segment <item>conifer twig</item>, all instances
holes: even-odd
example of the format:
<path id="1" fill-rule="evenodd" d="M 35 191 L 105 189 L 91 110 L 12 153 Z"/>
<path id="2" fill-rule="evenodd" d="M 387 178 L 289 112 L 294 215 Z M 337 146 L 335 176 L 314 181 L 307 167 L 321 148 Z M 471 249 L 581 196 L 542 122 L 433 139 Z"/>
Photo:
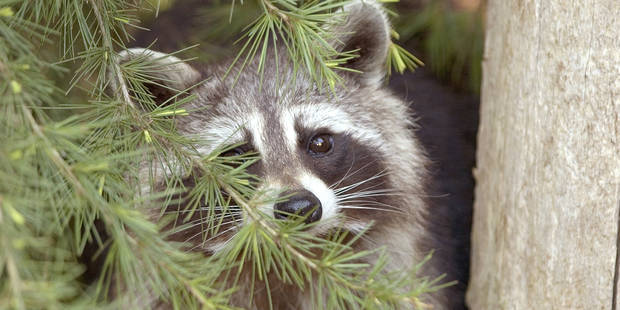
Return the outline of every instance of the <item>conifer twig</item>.
<path id="1" fill-rule="evenodd" d="M 116 60 L 116 54 L 114 53 L 114 49 L 107 32 L 105 30 L 105 25 L 101 14 L 98 6 L 95 0 L 88 0 L 91 4 L 93 11 L 98 23 L 98 27 L 103 40 L 104 44 L 107 49 L 112 60 L 112 67 L 115 75 L 116 83 L 118 83 L 121 91 L 123 101 L 128 105 L 135 109 L 134 104 L 131 99 L 128 89 L 128 87 L 121 73 L 120 64 Z"/>
<path id="2" fill-rule="evenodd" d="M 44 134 L 39 125 L 34 118 L 30 110 L 24 104 L 21 107 L 24 114 L 28 120 L 33 130 L 38 137 L 44 141 L 49 150 L 52 160 L 57 167 L 60 171 L 76 188 L 79 193 L 85 197 L 89 197 L 86 192 L 84 188 L 80 182 L 77 178 L 72 172 L 69 166 L 61 156 L 57 149 L 53 147 L 47 138 Z"/>
<path id="3" fill-rule="evenodd" d="M 252 218 L 254 220 L 260 224 L 275 240 L 277 242 L 278 233 L 267 223 L 259 216 L 261 215 L 256 214 L 251 206 L 241 197 L 237 193 L 230 185 L 221 182 L 220 185 L 241 207 L 245 209 Z M 294 255 L 303 262 L 316 271 L 318 271 L 318 267 L 316 264 L 294 248 L 287 244 L 285 244 L 286 248 Z"/>
<path id="4" fill-rule="evenodd" d="M 268 12 L 273 13 L 280 17 L 281 18 L 283 22 L 290 26 L 289 20 L 289 16 L 284 13 L 278 8 L 269 0 L 262 0 L 261 2 L 265 5 Z"/>
<path id="5" fill-rule="evenodd" d="M 25 307 L 21 293 L 21 281 L 18 270 L 13 257 L 11 254 L 11 249 L 7 246 L 9 242 L 5 238 L 4 234 L 0 234 L 0 237 L 2 241 L 1 243 L 5 249 L 3 251 L 5 256 L 6 262 L 6 266 L 10 281 L 13 294 L 15 294 L 15 300 L 18 302 L 17 307 L 19 309 L 25 309 Z M 3 223 L 4 219 L 2 210 L 0 210 L 0 227 L 2 227 L 6 224 Z M 3 205 L 3 198 L 4 197 L 0 196 L 0 207 L 4 206 Z"/>

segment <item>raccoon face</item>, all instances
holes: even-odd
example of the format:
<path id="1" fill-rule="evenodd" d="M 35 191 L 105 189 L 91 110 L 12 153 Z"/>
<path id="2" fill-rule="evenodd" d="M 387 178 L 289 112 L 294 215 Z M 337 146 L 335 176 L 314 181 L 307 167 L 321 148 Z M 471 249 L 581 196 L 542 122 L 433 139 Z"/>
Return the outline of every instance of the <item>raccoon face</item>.
<path id="1" fill-rule="evenodd" d="M 380 137 L 380 133 L 372 128 L 362 129 L 362 120 L 357 119 L 337 105 L 296 102 L 290 104 L 278 103 L 267 114 L 256 110 L 244 123 L 236 124 L 245 132 L 233 141 L 244 143 L 243 147 L 233 150 L 234 155 L 252 151 L 260 154 L 261 160 L 249 167 L 249 172 L 258 175 L 263 181 L 261 189 L 268 192 L 280 192 L 289 199 L 272 205 L 260 206 L 263 212 L 272 213 L 275 218 L 286 219 L 292 215 L 305 216 L 305 223 L 318 222 L 314 229 L 318 232 L 323 232 L 333 226 L 338 226 L 353 230 L 363 229 L 369 222 L 392 211 L 385 199 L 394 192 L 388 184 L 387 174 L 378 147 L 361 134 Z M 366 214 L 376 210 L 386 211 L 373 216 Z M 225 116 L 227 124 L 235 120 Z"/>
<path id="2" fill-rule="evenodd" d="M 406 106 L 381 88 L 389 42 L 389 24 L 383 11 L 373 4 L 356 3 L 346 7 L 347 14 L 342 23 L 332 26 L 335 35 L 334 46 L 343 51 L 357 50 L 360 56 L 345 65 L 362 73 L 342 72 L 343 83 L 334 92 L 320 91 L 308 77 L 294 69 L 286 60 L 270 57 L 262 74 L 258 74 L 257 63 L 250 64 L 237 76 L 240 68 L 233 68 L 232 73 L 225 75 L 228 65 L 215 66 L 200 71 L 174 57 L 144 49 L 131 49 L 120 54 L 125 61 L 138 56 L 147 57 L 170 70 L 164 70 L 159 83 L 147 85 L 162 105 L 168 97 L 162 87 L 182 90 L 204 79 L 204 83 L 190 91 L 197 99 L 187 104 L 187 110 L 200 112 L 177 118 L 177 127 L 183 134 L 197 136 L 212 143 L 195 146 L 203 154 L 209 154 L 217 145 L 242 145 L 222 155 L 231 156 L 252 152 L 260 153 L 260 159 L 248 168 L 249 172 L 260 177 L 259 189 L 288 197 L 288 200 L 262 205 L 260 209 L 278 219 L 287 220 L 294 216 L 303 216 L 306 223 L 314 223 L 311 229 L 318 235 L 336 227 L 358 232 L 372 225 L 386 225 L 407 219 L 418 201 L 403 197 L 405 192 L 413 191 L 406 182 L 416 183 L 420 173 L 416 169 L 422 166 L 419 148 L 410 133 Z M 226 229 L 228 233 L 211 237 L 210 242 L 201 246 L 204 250 L 215 251 L 225 243 L 237 223 Z M 187 232 L 177 238 L 183 241 L 199 241 L 201 234 Z"/>

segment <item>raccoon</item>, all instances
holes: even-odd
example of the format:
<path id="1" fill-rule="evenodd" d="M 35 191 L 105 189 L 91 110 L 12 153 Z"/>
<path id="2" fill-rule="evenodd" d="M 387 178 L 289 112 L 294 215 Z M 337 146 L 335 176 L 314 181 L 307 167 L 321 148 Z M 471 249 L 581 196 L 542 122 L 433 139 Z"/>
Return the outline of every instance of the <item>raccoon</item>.
<path id="1" fill-rule="evenodd" d="M 306 223 L 313 223 L 312 234 L 320 235 L 337 228 L 355 233 L 366 232 L 354 245 L 359 250 L 386 246 L 390 259 L 390 269 L 397 270 L 410 267 L 419 262 L 432 250 L 442 248 L 442 241 L 430 231 L 429 207 L 425 190 L 427 158 L 414 133 L 416 125 L 409 115 L 408 105 L 385 88 L 386 61 L 390 40 L 390 24 L 382 8 L 372 1 L 346 5 L 343 20 L 331 28 L 336 37 L 332 43 L 338 51 L 356 50 L 359 55 L 343 65 L 353 70 L 340 72 L 342 79 L 333 92 L 320 90 L 311 78 L 271 52 L 263 71 L 259 73 L 257 59 L 243 69 L 238 65 L 230 71 L 227 63 L 199 69 L 173 56 L 146 49 L 133 48 L 120 53 L 121 61 L 128 61 L 136 57 L 145 57 L 165 68 L 158 78 L 158 83 L 147 85 L 158 103 L 165 103 L 172 95 L 171 89 L 182 90 L 205 81 L 187 92 L 196 97 L 184 106 L 185 110 L 200 111 L 176 119 L 177 128 L 183 135 L 200 137 L 213 143 L 197 146 L 198 151 L 208 155 L 218 145 L 237 144 L 242 146 L 232 149 L 233 155 L 254 152 L 260 153 L 260 159 L 247 169 L 261 178 L 261 189 L 280 191 L 287 200 L 262 206 L 263 210 L 284 221 L 292 214 L 304 215 Z M 275 284 L 271 294 L 274 309 L 314 309 L 309 296 L 295 287 Z M 171 239 L 196 243 L 193 249 L 209 255 L 222 249 L 236 230 L 224 228 L 223 233 L 204 242 L 200 232 L 190 230 L 173 235 Z M 251 309 L 268 309 L 267 299 L 260 294 L 252 294 L 248 288 L 241 288 L 232 298 L 233 305 Z M 432 294 L 430 302 L 437 309 L 450 309 L 449 289 Z M 444 264 L 440 257 L 435 257 L 424 267 L 428 275 L 435 276 L 443 273 Z M 155 184 L 144 187 L 145 192 L 156 191 L 161 185 Z M 162 183 L 166 171 L 153 173 Z M 155 301 L 152 307 L 167 308 Z M 250 293 L 254 297 L 249 305 Z"/>

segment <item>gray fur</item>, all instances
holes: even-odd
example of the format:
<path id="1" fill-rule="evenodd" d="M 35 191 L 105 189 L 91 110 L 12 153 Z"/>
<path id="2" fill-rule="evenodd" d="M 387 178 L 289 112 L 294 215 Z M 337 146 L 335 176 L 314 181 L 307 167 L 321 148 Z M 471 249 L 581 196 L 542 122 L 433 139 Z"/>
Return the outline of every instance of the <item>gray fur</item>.
<path id="1" fill-rule="evenodd" d="M 430 211 L 425 201 L 424 188 L 426 157 L 412 130 L 416 126 L 409 117 L 407 105 L 384 88 L 385 61 L 389 44 L 389 24 L 383 11 L 374 4 L 357 3 L 346 7 L 348 14 L 344 22 L 331 28 L 340 34 L 333 44 L 340 49 L 360 49 L 360 57 L 348 64 L 350 68 L 363 71 L 363 74 L 343 73 L 344 82 L 334 93 L 319 90 L 310 78 L 301 73 L 294 73 L 287 61 L 270 57 L 262 77 L 257 71 L 256 61 L 245 68 L 236 81 L 238 67 L 225 77 L 228 64 L 197 70 L 173 57 L 162 58 L 158 61 L 168 61 L 170 69 L 162 79 L 175 81 L 169 86 L 176 89 L 186 88 L 202 78 L 207 81 L 190 92 L 198 97 L 184 108 L 201 112 L 178 118 L 178 128 L 182 134 L 200 136 L 208 140 L 234 144 L 235 138 L 223 141 L 240 128 L 262 128 L 262 132 L 250 132 L 253 144 L 261 147 L 261 168 L 257 173 L 269 183 L 294 188 L 301 186 L 298 179 L 301 171 L 316 174 L 316 165 L 305 160 L 291 143 L 289 128 L 285 128 L 281 119 L 291 116 L 294 111 L 301 112 L 294 121 L 300 125 L 317 116 L 301 113 L 317 107 L 330 107 L 345 114 L 352 125 L 344 130 L 329 128 L 351 140 L 352 147 L 365 157 L 357 160 L 368 160 L 367 164 L 377 170 L 387 170 L 380 184 L 401 194 L 385 201 L 401 213 L 394 217 L 379 213 L 352 213 L 352 217 L 371 217 L 363 220 L 380 220 L 358 244 L 358 249 L 375 248 L 378 244 L 387 246 L 391 259 L 390 269 L 408 268 L 418 262 L 432 249 L 438 246 L 428 231 L 425 219 Z M 285 309 L 311 309 L 307 296 L 293 287 L 282 286 L 272 293 L 276 308 Z M 243 288 L 232 298 L 235 305 L 247 307 L 248 291 Z M 441 292 L 432 296 L 430 302 L 440 309 L 445 308 L 448 302 Z M 122 55 L 128 59 L 139 54 L 149 55 L 152 51 L 134 49 Z M 439 273 L 434 263 L 427 265 L 427 274 L 435 276 Z M 260 309 L 264 302 L 257 294 L 252 308 Z M 330 120 L 327 112 L 322 118 L 328 124 L 339 124 L 337 120 Z M 210 147 L 198 146 L 199 151 L 208 152 Z M 256 126 L 252 127 L 247 122 L 256 122 Z M 248 138 L 238 134 L 236 139 Z M 320 128 L 305 128 L 310 131 Z"/>

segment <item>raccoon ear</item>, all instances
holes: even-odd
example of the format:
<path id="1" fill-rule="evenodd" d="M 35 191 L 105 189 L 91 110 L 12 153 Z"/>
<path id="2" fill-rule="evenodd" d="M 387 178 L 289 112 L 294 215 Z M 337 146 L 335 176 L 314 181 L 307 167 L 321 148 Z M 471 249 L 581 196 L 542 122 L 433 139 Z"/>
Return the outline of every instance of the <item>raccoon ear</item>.
<path id="1" fill-rule="evenodd" d="M 126 64 L 133 61 L 144 61 L 149 63 L 148 68 L 148 74 L 152 78 L 151 83 L 143 83 L 144 87 L 149 91 L 157 105 L 162 104 L 180 92 L 192 86 L 200 80 L 200 73 L 191 66 L 175 56 L 142 48 L 132 48 L 121 51 L 118 55 L 117 61 L 122 64 Z M 117 80 L 113 77 L 109 79 L 112 83 L 111 87 L 114 92 L 118 91 L 118 87 L 115 82 Z"/>
<path id="2" fill-rule="evenodd" d="M 363 74 L 355 73 L 349 75 L 364 85 L 378 85 L 384 77 L 386 73 L 385 65 L 390 41 L 390 24 L 385 13 L 379 4 L 373 0 L 368 0 L 353 3 L 344 7 L 345 16 L 343 22 L 335 25 L 333 29 L 336 39 L 334 46 L 337 50 L 343 52 L 356 50 L 359 57 L 352 59 L 342 66 L 360 71 Z"/>

